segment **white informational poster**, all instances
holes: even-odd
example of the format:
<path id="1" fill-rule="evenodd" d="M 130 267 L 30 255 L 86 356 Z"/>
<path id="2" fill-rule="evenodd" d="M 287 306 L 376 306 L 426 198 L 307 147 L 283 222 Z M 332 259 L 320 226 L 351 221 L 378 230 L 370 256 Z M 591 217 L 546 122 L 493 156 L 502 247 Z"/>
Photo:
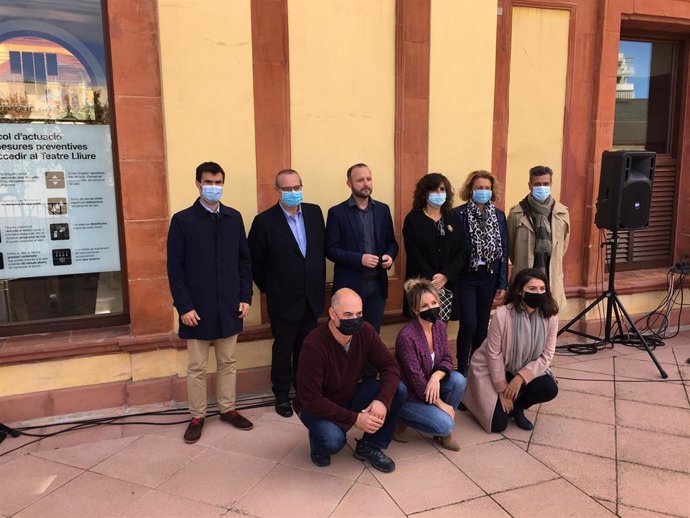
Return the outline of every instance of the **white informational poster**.
<path id="1" fill-rule="evenodd" d="M 117 216 L 110 129 L 108 125 L 76 124 L 1 124 L 0 129 L 0 279 L 6 279 L 116 271 L 120 270 Z"/>

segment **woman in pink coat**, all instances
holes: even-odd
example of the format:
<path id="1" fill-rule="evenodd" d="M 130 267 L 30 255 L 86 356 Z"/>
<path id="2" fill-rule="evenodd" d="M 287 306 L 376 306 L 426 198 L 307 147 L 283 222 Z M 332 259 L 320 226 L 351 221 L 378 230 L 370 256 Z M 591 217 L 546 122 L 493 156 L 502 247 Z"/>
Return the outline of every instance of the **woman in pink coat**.
<path id="1" fill-rule="evenodd" d="M 549 289 L 547 277 L 540 269 L 524 269 L 516 275 L 506 298 L 506 305 L 498 308 L 491 321 L 487 337 L 478 350 L 472 356 L 466 390 L 463 402 L 487 432 L 501 432 L 506 429 L 510 416 L 520 428 L 531 430 L 535 426 L 524 416 L 524 410 L 533 405 L 554 399 L 558 392 L 557 384 L 549 369 L 554 354 L 558 327 L 558 307 Z"/>

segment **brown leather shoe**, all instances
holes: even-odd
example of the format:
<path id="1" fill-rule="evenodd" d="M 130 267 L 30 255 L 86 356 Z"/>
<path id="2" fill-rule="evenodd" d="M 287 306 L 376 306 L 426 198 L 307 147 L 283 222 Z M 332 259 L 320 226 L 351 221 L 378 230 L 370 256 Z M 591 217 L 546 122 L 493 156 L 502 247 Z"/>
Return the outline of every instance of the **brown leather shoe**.
<path id="1" fill-rule="evenodd" d="M 460 447 L 459 443 L 453 438 L 452 434 L 443 437 L 439 436 L 435 436 L 434 439 L 444 448 L 453 451 L 459 451 Z"/>
<path id="2" fill-rule="evenodd" d="M 204 423 L 204 418 L 195 417 L 191 419 L 190 423 L 187 428 L 184 435 L 184 441 L 189 444 L 195 443 L 199 440 L 201 436 Z"/>
<path id="3" fill-rule="evenodd" d="M 225 413 L 220 413 L 220 419 L 230 424 L 236 428 L 240 430 L 251 430 L 253 427 L 253 423 L 234 410 L 232 410 Z"/>

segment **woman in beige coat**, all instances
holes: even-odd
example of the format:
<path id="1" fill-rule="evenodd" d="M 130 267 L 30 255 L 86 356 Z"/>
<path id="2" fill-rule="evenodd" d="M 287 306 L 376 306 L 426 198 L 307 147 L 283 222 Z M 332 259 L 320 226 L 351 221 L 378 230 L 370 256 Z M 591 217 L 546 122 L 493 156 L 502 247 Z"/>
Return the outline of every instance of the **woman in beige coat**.
<path id="1" fill-rule="evenodd" d="M 513 418 L 520 428 L 531 430 L 534 425 L 524 416 L 524 410 L 535 404 L 552 400 L 558 393 L 557 385 L 549 369 L 554 354 L 558 327 L 558 307 L 551 293 L 546 276 L 541 269 L 526 269 L 517 273 L 507 295 L 506 305 L 499 307 L 491 321 L 487 338 L 472 357 L 466 391 L 463 402 L 487 432 L 502 432 L 507 426 L 509 417 Z"/>

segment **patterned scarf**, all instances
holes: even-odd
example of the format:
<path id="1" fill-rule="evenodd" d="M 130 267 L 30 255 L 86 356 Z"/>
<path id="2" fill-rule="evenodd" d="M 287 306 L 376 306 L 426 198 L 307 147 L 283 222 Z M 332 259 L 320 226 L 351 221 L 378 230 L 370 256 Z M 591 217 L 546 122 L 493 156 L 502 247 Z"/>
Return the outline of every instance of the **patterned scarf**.
<path id="1" fill-rule="evenodd" d="M 480 262 L 484 262 L 489 272 L 493 274 L 493 269 L 494 263 L 502 254 L 502 248 L 500 230 L 499 230 L 495 207 L 491 201 L 485 204 L 483 214 L 476 205 L 472 199 L 468 203 L 468 211 L 467 209 L 470 236 L 472 245 L 471 260 L 470 266 L 476 271 L 480 265 Z"/>
<path id="2" fill-rule="evenodd" d="M 534 260 L 533 267 L 547 271 L 552 251 L 552 238 L 551 225 L 549 219 L 555 202 L 552 197 L 547 198 L 542 204 L 536 200 L 529 194 L 524 200 L 523 211 L 526 205 L 528 209 L 527 211 L 533 223 L 535 237 Z"/>

